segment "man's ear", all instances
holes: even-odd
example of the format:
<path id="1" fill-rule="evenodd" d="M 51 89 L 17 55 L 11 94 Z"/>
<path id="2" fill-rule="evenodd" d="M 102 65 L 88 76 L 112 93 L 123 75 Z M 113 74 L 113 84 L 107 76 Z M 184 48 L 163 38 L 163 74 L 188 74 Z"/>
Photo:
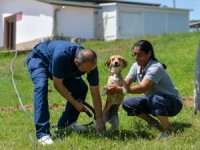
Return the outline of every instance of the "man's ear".
<path id="1" fill-rule="evenodd" d="M 75 57 L 74 62 L 77 66 L 79 66 L 79 62 L 77 58 L 76 59 Z"/>
<path id="2" fill-rule="evenodd" d="M 122 60 L 123 64 L 123 68 L 126 68 L 128 64 L 128 62 L 123 58 Z"/>
<path id="3" fill-rule="evenodd" d="M 108 67 L 109 67 L 111 62 L 110 58 L 109 58 L 105 61 L 105 65 Z"/>

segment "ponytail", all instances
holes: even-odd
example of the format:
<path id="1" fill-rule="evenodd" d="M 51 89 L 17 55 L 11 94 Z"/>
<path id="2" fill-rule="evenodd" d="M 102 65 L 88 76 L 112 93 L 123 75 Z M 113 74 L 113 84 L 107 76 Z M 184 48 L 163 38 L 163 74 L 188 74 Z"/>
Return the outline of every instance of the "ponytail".
<path id="1" fill-rule="evenodd" d="M 167 68 L 167 66 L 159 61 L 156 59 L 158 58 L 152 57 L 151 59 L 160 63 L 161 63 L 164 69 L 166 70 Z"/>

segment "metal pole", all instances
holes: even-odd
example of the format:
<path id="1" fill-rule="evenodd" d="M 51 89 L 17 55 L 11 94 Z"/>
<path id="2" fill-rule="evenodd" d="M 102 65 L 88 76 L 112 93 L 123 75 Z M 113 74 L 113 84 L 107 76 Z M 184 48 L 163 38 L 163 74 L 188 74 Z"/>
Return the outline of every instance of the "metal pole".
<path id="1" fill-rule="evenodd" d="M 176 8 L 176 0 L 173 0 L 173 8 Z"/>
<path id="2" fill-rule="evenodd" d="M 195 72 L 194 87 L 194 113 L 197 114 L 197 112 L 200 112 L 200 40 L 199 42 L 199 46 L 197 52 L 196 61 L 195 68 Z"/>

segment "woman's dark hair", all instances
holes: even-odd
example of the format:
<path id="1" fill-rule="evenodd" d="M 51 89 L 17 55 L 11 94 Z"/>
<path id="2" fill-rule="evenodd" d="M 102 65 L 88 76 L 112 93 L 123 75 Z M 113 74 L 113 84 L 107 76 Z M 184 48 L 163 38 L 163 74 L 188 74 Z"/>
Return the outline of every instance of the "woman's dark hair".
<path id="1" fill-rule="evenodd" d="M 155 56 L 152 44 L 148 41 L 146 40 L 139 40 L 141 41 L 137 41 L 133 46 L 133 48 L 136 47 L 140 47 L 140 51 L 147 53 L 146 54 L 151 51 L 151 59 L 159 62 L 157 58 Z M 168 67 L 164 64 L 162 64 L 165 70 L 166 68 Z"/>

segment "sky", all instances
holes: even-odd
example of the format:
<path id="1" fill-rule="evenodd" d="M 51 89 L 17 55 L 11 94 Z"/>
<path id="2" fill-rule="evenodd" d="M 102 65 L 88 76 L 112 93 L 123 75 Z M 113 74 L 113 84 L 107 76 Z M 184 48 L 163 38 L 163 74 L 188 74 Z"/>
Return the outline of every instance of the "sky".
<path id="1" fill-rule="evenodd" d="M 190 11 L 190 20 L 200 20 L 200 0 L 175 0 L 176 8 L 181 8 L 192 9 L 192 11 Z M 161 6 L 165 5 L 169 7 L 173 7 L 173 0 L 128 0 L 131 1 L 140 2 L 155 3 L 161 4 Z"/>

